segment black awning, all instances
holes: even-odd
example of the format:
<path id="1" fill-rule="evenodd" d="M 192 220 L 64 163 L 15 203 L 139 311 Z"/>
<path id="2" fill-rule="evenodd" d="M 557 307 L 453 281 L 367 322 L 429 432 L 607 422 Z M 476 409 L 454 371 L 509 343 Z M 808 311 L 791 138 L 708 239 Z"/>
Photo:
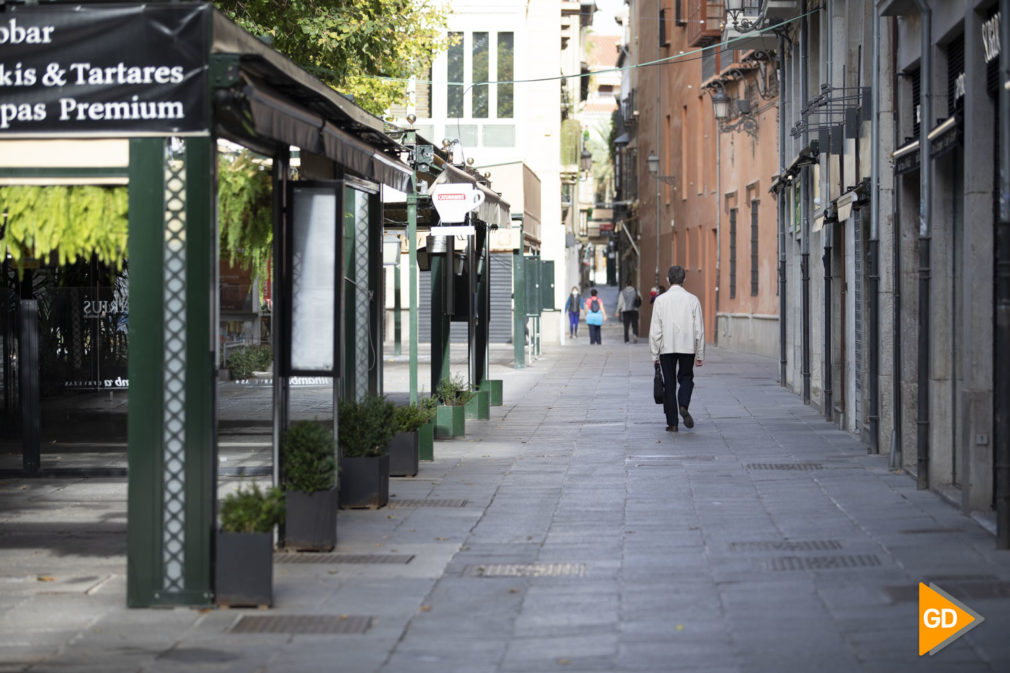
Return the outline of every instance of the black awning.
<path id="1" fill-rule="evenodd" d="M 338 128 L 331 123 L 260 84 L 248 83 L 244 92 L 250 108 L 254 128 L 259 135 L 274 141 L 295 146 L 307 151 L 323 155 L 362 177 L 401 191 L 408 191 L 411 172 L 408 166 L 382 153 L 375 147 Z"/>
<path id="2" fill-rule="evenodd" d="M 271 93 L 259 86 L 248 85 L 244 90 L 252 114 L 253 126 L 258 134 L 275 141 L 298 147 L 313 153 L 321 153 L 322 147 L 320 132 L 324 124 L 322 118 Z"/>
<path id="3" fill-rule="evenodd" d="M 961 114 L 956 113 L 931 130 L 927 136 L 930 142 L 930 157 L 935 159 L 958 147 L 963 146 L 963 126 Z"/>
<path id="4" fill-rule="evenodd" d="M 895 151 L 892 155 L 895 175 L 899 175 L 919 169 L 920 163 L 920 152 L 918 138 L 904 145 Z"/>

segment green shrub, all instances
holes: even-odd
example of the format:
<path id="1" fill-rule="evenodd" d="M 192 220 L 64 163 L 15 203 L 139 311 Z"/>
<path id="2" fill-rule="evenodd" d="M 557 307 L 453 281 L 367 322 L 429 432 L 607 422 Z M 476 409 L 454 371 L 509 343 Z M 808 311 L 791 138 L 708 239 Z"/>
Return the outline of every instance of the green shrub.
<path id="1" fill-rule="evenodd" d="M 473 397 L 474 393 L 469 389 L 469 385 L 465 382 L 461 376 L 453 376 L 439 381 L 435 391 L 435 396 L 444 404 L 450 406 L 463 406 Z"/>
<path id="2" fill-rule="evenodd" d="M 283 491 L 273 487 L 262 492 L 254 482 L 251 489 L 240 488 L 236 491 L 226 496 L 220 510 L 222 531 L 236 533 L 260 533 L 271 532 L 274 526 L 283 521 L 285 509 Z"/>
<path id="3" fill-rule="evenodd" d="M 396 407 L 394 415 L 394 422 L 398 432 L 413 432 L 423 425 L 430 422 L 435 416 L 436 409 L 434 404 L 425 401 L 433 398 L 423 398 L 418 405 L 410 404 Z"/>
<path id="4" fill-rule="evenodd" d="M 283 484 L 286 490 L 308 493 L 327 490 L 335 487 L 335 473 L 336 469 L 334 439 L 331 431 L 319 423 L 311 421 L 297 421 L 290 424 L 284 435 L 281 447 L 281 463 L 284 480 Z"/>
<path id="5" fill-rule="evenodd" d="M 341 400 L 338 407 L 339 425 L 338 442 L 344 456 L 351 457 L 369 457 L 380 456 L 386 453 L 389 440 L 397 433 L 394 419 L 395 405 L 381 396 L 368 395 L 360 402 L 352 400 Z"/>
<path id="6" fill-rule="evenodd" d="M 268 345 L 259 345 L 237 348 L 229 352 L 227 358 L 227 364 L 232 380 L 241 380 L 250 378 L 255 371 L 267 371 L 272 363 L 272 348 Z"/>

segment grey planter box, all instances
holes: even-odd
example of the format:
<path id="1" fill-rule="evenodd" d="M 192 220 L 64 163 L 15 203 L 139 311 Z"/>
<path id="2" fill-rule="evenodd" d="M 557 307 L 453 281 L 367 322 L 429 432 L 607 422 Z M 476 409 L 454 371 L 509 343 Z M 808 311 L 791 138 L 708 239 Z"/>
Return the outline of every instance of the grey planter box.
<path id="1" fill-rule="evenodd" d="M 400 432 L 391 439 L 388 449 L 390 461 L 390 476 L 399 477 L 408 476 L 412 477 L 417 475 L 419 468 L 419 434 L 417 430 L 410 432 Z"/>
<path id="2" fill-rule="evenodd" d="M 272 605 L 273 533 L 231 533 L 219 531 L 217 535 L 215 577 L 215 597 L 218 605 L 234 607 L 246 606 L 257 607 L 268 607 Z"/>
<path id="3" fill-rule="evenodd" d="M 383 507 L 388 503 L 389 491 L 390 458 L 387 454 L 377 457 L 341 457 L 341 465 L 339 502 L 341 508 L 366 508 L 375 509 Z"/>
<path id="4" fill-rule="evenodd" d="M 321 491 L 310 494 L 298 491 L 287 491 L 285 495 L 285 519 L 284 542 L 285 548 L 301 551 L 329 551 L 335 548 L 337 533 L 338 490 L 334 488 L 326 491 Z"/>

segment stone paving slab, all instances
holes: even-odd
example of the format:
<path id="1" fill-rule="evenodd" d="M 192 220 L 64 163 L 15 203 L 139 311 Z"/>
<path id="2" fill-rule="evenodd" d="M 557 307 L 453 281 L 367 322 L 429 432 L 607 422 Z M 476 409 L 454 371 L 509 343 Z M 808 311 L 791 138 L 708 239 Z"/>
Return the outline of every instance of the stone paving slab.
<path id="1" fill-rule="evenodd" d="M 698 375 L 692 410 L 697 427 L 666 434 L 661 409 L 651 401 L 651 367 L 647 344 L 623 345 L 616 325 L 606 325 L 603 346 L 589 346 L 584 339 L 555 348 L 523 370 L 512 370 L 502 349 L 492 358 L 491 377 L 504 379 L 505 406 L 493 408 L 490 421 L 468 421 L 466 438 L 435 443 L 435 461 L 423 463 L 417 477 L 392 480 L 394 500 L 451 499 L 465 501 L 462 507 L 407 507 L 339 512 L 337 554 L 412 554 L 408 564 L 277 564 L 274 608 L 268 612 L 243 610 L 125 609 L 125 480 L 113 479 L 0 480 L 0 672 L 168 672 L 512 673 L 615 671 L 735 673 L 797 671 L 1010 671 L 1010 599 L 968 599 L 987 622 L 935 657 L 916 657 L 917 620 L 913 588 L 922 580 L 957 586 L 1010 580 L 1010 555 L 995 551 L 993 537 L 934 493 L 917 491 L 913 479 L 887 470 L 886 457 L 875 456 L 775 382 L 776 361 L 714 349 Z M 233 464 L 262 465 L 270 454 L 261 446 L 270 412 L 269 389 L 232 385 L 222 397 L 231 424 L 221 450 Z M 239 634 L 230 631 L 243 615 L 359 615 L 373 618 L 369 630 L 357 635 Z M 330 392 L 317 386 L 297 390 L 298 413 L 326 412 Z M 386 357 L 386 389 L 396 398 L 407 388 L 404 357 Z M 84 461 L 93 454 L 79 450 L 73 460 Z M 457 351 L 452 367 L 466 366 Z"/>

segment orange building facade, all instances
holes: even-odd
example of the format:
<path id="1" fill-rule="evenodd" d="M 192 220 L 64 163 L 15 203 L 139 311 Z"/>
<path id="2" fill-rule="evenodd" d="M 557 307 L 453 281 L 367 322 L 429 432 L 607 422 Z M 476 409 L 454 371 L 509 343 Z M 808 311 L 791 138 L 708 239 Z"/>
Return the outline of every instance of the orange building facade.
<path id="1" fill-rule="evenodd" d="M 707 341 L 733 350 L 778 355 L 777 201 L 769 191 L 778 170 L 778 134 L 776 56 L 771 50 L 721 50 L 722 41 L 724 4 L 720 2 L 677 2 L 673 0 L 642 0 L 630 3 L 629 65 L 638 65 L 631 91 L 635 109 L 626 111 L 629 133 L 626 155 L 637 171 L 638 283 L 643 292 L 657 284 L 667 287 L 666 270 L 675 263 L 687 270 L 685 288 L 699 297 L 705 316 Z M 717 119 L 713 99 L 726 101 L 724 119 Z M 650 306 L 643 306 L 642 325 L 646 330 L 651 318 Z"/>

